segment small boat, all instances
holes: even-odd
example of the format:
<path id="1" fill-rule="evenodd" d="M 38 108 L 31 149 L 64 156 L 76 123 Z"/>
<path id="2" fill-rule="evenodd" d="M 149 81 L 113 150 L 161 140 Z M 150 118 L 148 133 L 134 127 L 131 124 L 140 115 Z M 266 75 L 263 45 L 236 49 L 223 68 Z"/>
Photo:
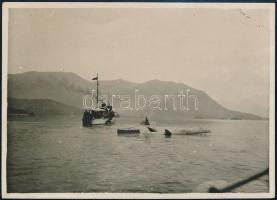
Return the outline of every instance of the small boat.
<path id="1" fill-rule="evenodd" d="M 134 129 L 126 128 L 124 129 L 117 129 L 117 134 L 139 134 L 140 133 L 140 129 Z"/>
<path id="2" fill-rule="evenodd" d="M 148 126 L 149 127 L 147 127 L 150 132 L 157 132 L 157 130 L 153 128 Z"/>
<path id="3" fill-rule="evenodd" d="M 170 135 L 174 134 L 175 135 L 196 135 L 201 134 L 208 133 L 212 132 L 210 130 L 201 128 L 196 128 L 198 129 L 186 129 L 178 130 L 170 131 L 167 129 L 165 129 L 165 135 L 169 136 Z"/>
<path id="4" fill-rule="evenodd" d="M 165 129 L 165 136 L 171 136 L 172 134 L 169 130 Z"/>
<path id="5" fill-rule="evenodd" d="M 91 80 L 96 80 L 97 82 L 97 90 L 96 101 L 97 107 L 93 109 L 89 109 L 84 111 L 82 119 L 82 124 L 84 125 L 82 126 L 104 125 L 102 124 L 108 125 L 112 125 L 114 122 L 113 118 L 115 117 L 115 113 L 112 108 L 112 107 L 109 103 L 102 102 L 100 106 L 99 104 L 100 104 L 98 95 L 99 93 L 98 89 L 99 85 L 98 78 L 98 73 L 96 77 Z"/>
<path id="6" fill-rule="evenodd" d="M 146 117 L 145 121 L 142 121 L 141 124 L 144 125 L 149 126 L 150 124 L 148 119 L 147 116 Z"/>

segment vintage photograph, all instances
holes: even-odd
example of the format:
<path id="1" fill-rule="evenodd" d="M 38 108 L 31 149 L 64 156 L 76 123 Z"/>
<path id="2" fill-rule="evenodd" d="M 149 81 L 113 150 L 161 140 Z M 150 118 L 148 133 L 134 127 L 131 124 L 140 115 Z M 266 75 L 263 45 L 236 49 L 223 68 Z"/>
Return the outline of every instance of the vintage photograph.
<path id="1" fill-rule="evenodd" d="M 76 198 L 200 198 L 223 197 L 236 198 L 275 197 L 275 100 L 275 62 L 275 4 L 167 3 L 5 3 L 3 7 L 2 86 L 2 187 L 3 197 L 26 198 L 68 198 L 74 193 Z"/>

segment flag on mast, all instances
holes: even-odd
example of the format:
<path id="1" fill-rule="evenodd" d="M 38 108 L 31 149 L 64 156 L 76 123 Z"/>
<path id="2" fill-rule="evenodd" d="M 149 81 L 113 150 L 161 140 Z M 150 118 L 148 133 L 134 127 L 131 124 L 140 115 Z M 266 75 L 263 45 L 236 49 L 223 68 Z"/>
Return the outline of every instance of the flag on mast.
<path id="1" fill-rule="evenodd" d="M 97 77 L 95 77 L 91 80 L 98 80 L 98 75 Z"/>

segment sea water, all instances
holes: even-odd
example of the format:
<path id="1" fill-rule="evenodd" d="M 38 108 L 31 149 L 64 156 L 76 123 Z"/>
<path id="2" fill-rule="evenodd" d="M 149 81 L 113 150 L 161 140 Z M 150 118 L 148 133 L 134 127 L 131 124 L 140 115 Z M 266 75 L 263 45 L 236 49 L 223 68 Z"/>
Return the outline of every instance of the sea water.
<path id="1" fill-rule="evenodd" d="M 40 192 L 116 192 L 193 193 L 198 186 L 209 182 L 220 183 L 229 183 L 246 178 L 267 168 L 269 160 L 269 136 L 268 121 L 242 120 L 206 120 L 202 119 L 194 120 L 183 119 L 173 120 L 157 120 L 151 125 L 159 131 L 151 134 L 145 126 L 138 125 L 143 119 L 122 116 L 116 119 L 116 123 L 111 126 L 81 127 L 81 116 L 61 117 L 48 116 L 50 117 L 19 117 L 8 121 L 7 188 L 8 192 L 34 193 Z M 198 127 L 210 129 L 211 133 L 200 136 L 190 136 L 174 135 L 167 137 L 163 136 L 164 129 L 179 129 L 185 127 Z M 268 192 L 269 186 L 269 176 L 265 176 L 233 191 L 234 192 Z M 141 134 L 134 136 L 117 136 L 116 128 L 129 128 L 131 127 L 140 128 Z"/>

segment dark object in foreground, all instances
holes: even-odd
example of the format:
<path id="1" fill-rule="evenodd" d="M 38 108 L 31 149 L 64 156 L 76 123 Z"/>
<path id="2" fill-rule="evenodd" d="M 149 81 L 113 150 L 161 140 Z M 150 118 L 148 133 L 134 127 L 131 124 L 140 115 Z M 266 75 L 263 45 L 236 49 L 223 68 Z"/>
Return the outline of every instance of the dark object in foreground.
<path id="1" fill-rule="evenodd" d="M 140 129 L 117 129 L 117 134 L 139 134 L 140 133 Z"/>
<path id="2" fill-rule="evenodd" d="M 165 136 L 171 136 L 172 134 L 169 130 L 165 129 Z"/>
<path id="3" fill-rule="evenodd" d="M 22 109 L 20 109 L 12 107 L 9 106 L 7 110 L 8 111 L 8 115 L 11 116 L 35 116 L 34 112 L 30 112 L 26 110 Z"/>
<path id="4" fill-rule="evenodd" d="M 225 187 L 221 189 L 217 189 L 216 187 L 211 187 L 209 190 L 210 193 L 221 193 L 228 192 L 241 186 L 242 186 L 247 183 L 255 180 L 269 173 L 269 168 L 267 168 L 267 169 L 259 173 L 249 177 L 249 178 L 242 180 Z"/>
<path id="5" fill-rule="evenodd" d="M 157 132 L 157 130 L 153 128 L 149 127 L 147 127 L 150 132 Z"/>

